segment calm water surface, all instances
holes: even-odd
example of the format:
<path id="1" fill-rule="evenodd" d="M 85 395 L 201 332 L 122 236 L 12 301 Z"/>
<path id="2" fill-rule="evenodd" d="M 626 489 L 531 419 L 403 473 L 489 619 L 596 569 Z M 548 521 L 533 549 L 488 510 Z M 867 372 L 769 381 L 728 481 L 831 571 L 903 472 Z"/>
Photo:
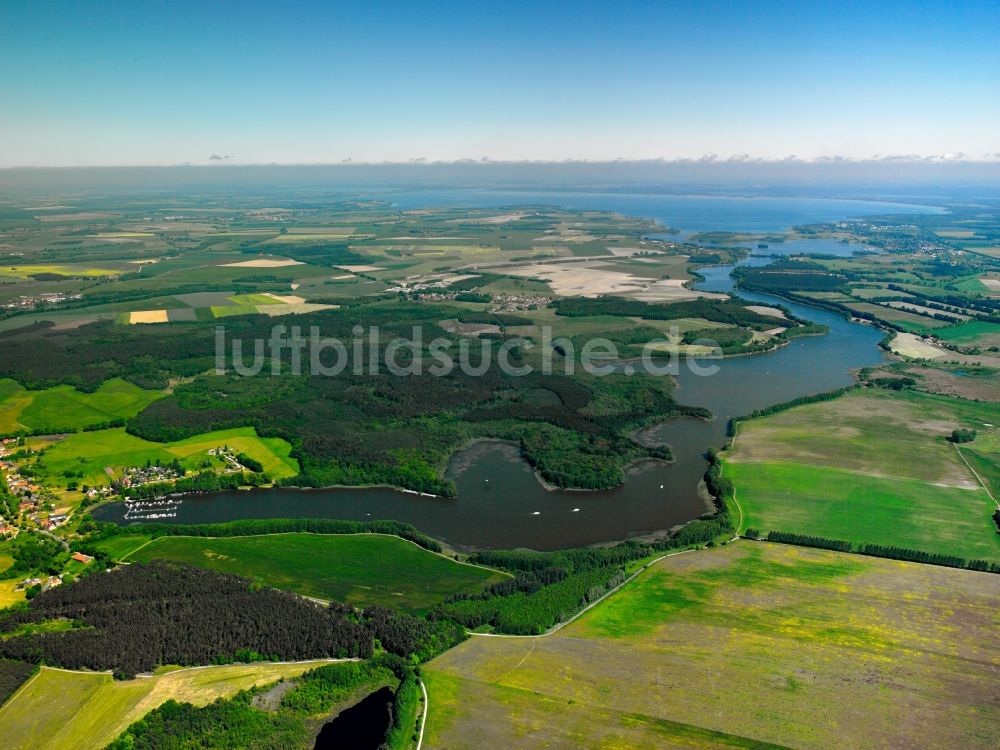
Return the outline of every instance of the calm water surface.
<path id="1" fill-rule="evenodd" d="M 389 489 L 266 490 L 221 493 L 185 498 L 172 522 L 205 523 L 247 518 L 302 517 L 331 517 L 360 520 L 381 518 L 406 521 L 456 547 L 527 547 L 546 550 L 621 539 L 668 528 L 695 518 L 707 509 L 696 489 L 706 466 L 704 455 L 709 448 L 723 445 L 728 419 L 779 402 L 850 385 L 853 370 L 882 362 L 884 354 L 876 346 L 883 334 L 873 327 L 850 322 L 833 312 L 782 301 L 770 295 L 740 291 L 741 298 L 764 304 L 782 303 L 798 316 L 830 327 L 828 336 L 800 338 L 772 353 L 721 360 L 717 374 L 699 377 L 682 366 L 674 396 L 683 403 L 708 407 L 716 416 L 713 421 L 675 419 L 643 433 L 646 438 L 670 444 L 675 462 L 645 461 L 631 467 L 624 486 L 601 492 L 547 491 L 509 444 L 481 442 L 453 457 L 447 472 L 457 485 L 458 497 L 449 499 L 418 496 Z M 862 213 L 901 212 L 904 208 L 852 201 L 805 201 L 802 205 L 789 199 L 741 199 L 756 204 L 763 215 L 733 217 L 721 210 L 705 228 L 773 230 L 802 220 L 801 215 L 821 213 L 810 221 L 828 221 Z M 681 210 L 685 201 L 730 201 L 739 199 L 682 199 L 659 196 L 640 198 L 648 208 L 640 211 L 633 203 L 637 196 L 578 196 L 582 207 L 597 207 L 656 218 L 677 226 L 668 211 Z M 732 290 L 731 267 L 705 268 L 699 289 L 722 292 Z M 122 522 L 124 508 L 117 503 L 96 510 L 95 517 Z M 756 201 L 779 201 L 786 212 L 782 217 Z M 668 201 L 663 216 L 652 214 L 656 202 Z M 756 265 L 770 262 L 770 258 L 752 257 L 745 262 Z M 488 205 L 478 193 L 469 205 Z M 696 228 L 701 219 L 696 215 L 684 229 Z M 444 205 L 443 199 L 424 204 L 415 199 L 414 205 Z M 756 253 L 778 253 L 777 245 Z"/>
<path id="2" fill-rule="evenodd" d="M 394 697 L 393 691 L 387 686 L 369 695 L 357 704 L 341 712 L 336 718 L 324 725 L 314 744 L 314 750 L 343 750 L 347 748 L 354 750 L 377 750 L 382 744 L 392 718 L 391 708 Z"/>

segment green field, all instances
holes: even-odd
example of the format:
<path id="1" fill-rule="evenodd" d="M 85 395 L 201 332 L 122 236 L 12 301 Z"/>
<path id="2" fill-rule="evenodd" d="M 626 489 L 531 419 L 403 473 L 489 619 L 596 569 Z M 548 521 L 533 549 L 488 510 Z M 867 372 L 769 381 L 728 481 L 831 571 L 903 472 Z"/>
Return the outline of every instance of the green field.
<path id="1" fill-rule="evenodd" d="M 110 556 L 111 560 L 118 561 L 123 559 L 130 553 L 146 544 L 152 539 L 152 535 L 134 534 L 114 536 L 98 541 L 94 545 L 103 552 Z"/>
<path id="2" fill-rule="evenodd" d="M 432 661 L 424 670 L 430 696 L 425 748 L 455 750 L 489 747 L 663 748 L 667 747 L 724 748 L 941 747 L 994 748 L 1000 740 L 1000 707 L 993 698 L 996 668 L 996 612 L 1000 602 L 1000 576 L 763 543 L 740 543 L 665 558 L 568 627 L 543 638 L 474 637 Z"/>
<path id="3" fill-rule="evenodd" d="M 120 379 L 108 380 L 92 393 L 81 392 L 69 386 L 59 386 L 37 391 L 27 390 L 13 380 L 3 378 L 0 382 L 0 434 L 8 434 L 20 431 L 43 432 L 56 432 L 81 429 L 119 419 L 127 419 L 137 414 L 154 401 L 164 395 L 161 391 L 145 390 Z"/>
<path id="4" fill-rule="evenodd" d="M 991 516 L 996 507 L 984 491 L 938 486 L 912 479 L 870 477 L 841 470 L 797 464 L 732 462 L 725 464 L 724 472 L 736 485 L 738 499 L 745 513 L 744 528 L 756 528 L 763 533 L 774 530 L 861 543 L 883 544 L 973 559 L 1000 561 L 1000 534 L 996 533 Z"/>
<path id="5" fill-rule="evenodd" d="M 742 529 L 755 528 L 764 533 L 773 530 L 865 543 L 884 544 L 975 559 L 1000 560 L 1000 539 L 990 515 L 997 508 L 946 436 L 956 427 L 976 428 L 979 437 L 967 449 L 996 457 L 998 428 L 986 425 L 1000 425 L 1000 404 L 970 401 L 917 392 L 891 392 L 865 389 L 825 402 L 804 405 L 763 418 L 741 422 L 733 448 L 726 453 L 724 473 L 733 480 L 745 517 Z"/>
<path id="6" fill-rule="evenodd" d="M 941 339 L 955 344 L 964 345 L 977 344 L 983 346 L 989 346 L 1000 345 L 1000 324 L 977 320 L 970 320 L 954 326 L 935 331 L 934 335 Z"/>
<path id="7" fill-rule="evenodd" d="M 205 705 L 221 697 L 230 697 L 239 691 L 297 676 L 327 662 L 316 661 L 290 664 L 264 663 L 205 667 L 162 672 L 156 676 L 116 682 L 109 673 L 74 672 L 43 667 L 0 710 L 3 747 L 9 750 L 97 750 L 107 745 L 127 727 L 167 700 Z"/>
<path id="8" fill-rule="evenodd" d="M 128 556 L 127 561 L 174 560 L 247 577 L 278 588 L 325 600 L 335 600 L 358 606 L 379 605 L 421 614 L 455 593 L 479 590 L 504 578 L 505 574 L 479 567 L 459 563 L 394 536 L 372 535 L 320 535 L 290 533 L 248 537 L 203 538 L 195 537 L 161 537 Z"/>
<path id="9" fill-rule="evenodd" d="M 297 462 L 290 457 L 291 445 L 279 438 L 260 438 L 251 426 L 200 434 L 184 440 L 168 443 L 154 443 L 131 435 L 122 428 L 72 434 L 47 448 L 41 459 L 42 466 L 37 470 L 40 479 L 56 486 L 64 482 L 65 472 L 82 472 L 84 476 L 76 480 L 81 485 L 101 486 L 110 482 L 111 475 L 118 476 L 124 468 L 144 465 L 148 461 L 155 463 L 168 463 L 178 458 L 186 469 L 198 470 L 206 460 L 215 468 L 224 468 L 220 460 L 207 454 L 209 449 L 227 446 L 236 453 L 242 452 L 259 461 L 273 480 L 298 474 Z"/>

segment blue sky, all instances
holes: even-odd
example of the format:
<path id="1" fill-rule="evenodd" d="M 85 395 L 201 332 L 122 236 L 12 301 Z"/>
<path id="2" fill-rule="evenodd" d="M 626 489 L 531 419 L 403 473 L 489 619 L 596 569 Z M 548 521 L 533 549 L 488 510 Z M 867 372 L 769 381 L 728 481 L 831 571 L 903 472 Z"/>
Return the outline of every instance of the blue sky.
<path id="1" fill-rule="evenodd" d="M 712 2 L 408 2 L 117 2 L 0 0 L 0 166 L 206 163 L 214 153 L 233 163 L 313 163 L 471 159 L 520 160 L 691 158 L 742 154 L 763 158 L 963 153 L 975 158 L 1000 152 L 1000 2 Z"/>

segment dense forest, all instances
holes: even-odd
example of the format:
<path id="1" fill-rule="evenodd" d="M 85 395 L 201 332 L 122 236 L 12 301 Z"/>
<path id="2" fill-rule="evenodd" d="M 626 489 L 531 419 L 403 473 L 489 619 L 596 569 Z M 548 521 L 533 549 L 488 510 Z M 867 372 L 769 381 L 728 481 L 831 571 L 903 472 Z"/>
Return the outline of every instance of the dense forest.
<path id="1" fill-rule="evenodd" d="M 131 677 L 164 664 L 196 665 L 260 659 L 300 660 L 326 657 L 371 656 L 373 644 L 370 628 L 340 609 L 322 607 L 291 594 L 252 585 L 244 579 L 187 566 L 157 562 L 121 568 L 106 574 L 95 574 L 39 594 L 25 607 L 6 610 L 0 618 L 0 657 L 78 669 L 113 670 L 118 677 Z M 67 620 L 73 627 L 55 632 L 36 632 L 20 636 L 24 625 Z"/>
<path id="2" fill-rule="evenodd" d="M 37 665 L 22 661 L 4 659 L 0 659 L 0 706 L 17 691 L 20 686 L 39 669 Z"/>
<path id="3" fill-rule="evenodd" d="M 251 425 L 262 435 L 288 439 L 301 466 L 301 475 L 286 482 L 302 486 L 389 484 L 441 495 L 454 494 L 454 489 L 442 476 L 447 457 L 462 444 L 475 437 L 495 437 L 519 441 L 524 455 L 548 481 L 567 487 L 604 488 L 620 484 L 627 462 L 659 453 L 634 443 L 628 436 L 635 428 L 676 415 L 707 416 L 706 410 L 680 406 L 673 400 L 667 380 L 650 375 L 594 377 L 585 374 L 509 377 L 493 367 L 479 377 L 456 372 L 441 377 L 343 374 L 335 378 L 206 376 L 177 387 L 172 395 L 157 401 L 128 423 L 128 431 L 149 440 L 162 442 L 181 439 L 212 430 Z"/>
<path id="4" fill-rule="evenodd" d="M 120 377 L 145 387 L 162 387 L 183 377 L 171 395 L 155 402 L 126 424 L 129 433 L 158 442 L 181 439 L 212 430 L 254 425 L 260 435 L 282 437 L 291 443 L 302 474 L 285 482 L 302 486 L 390 484 L 439 495 L 453 495 L 454 487 L 442 477 L 449 454 L 474 437 L 498 437 L 519 442 L 524 456 L 548 481 L 561 486 L 597 489 L 614 486 L 623 481 L 625 464 L 642 457 L 666 457 L 664 451 L 637 445 L 627 435 L 651 421 L 682 415 L 708 416 L 703 409 L 682 407 L 672 399 L 669 380 L 651 375 L 597 377 L 582 372 L 547 375 L 511 376 L 492 366 L 479 376 L 456 371 L 440 377 L 425 374 L 400 377 L 383 372 L 360 374 L 347 370 L 334 377 L 295 375 L 249 377 L 204 375 L 214 367 L 215 331 L 207 324 L 170 324 L 152 334 L 135 332 L 134 327 L 97 323 L 74 330 L 71 337 L 60 331 L 37 331 L 5 340 L 0 372 L 34 389 L 64 383 L 91 391 L 108 378 Z M 382 340 L 411 336 L 414 325 L 424 327 L 424 337 L 450 336 L 437 324 L 442 317 L 481 318 L 505 324 L 522 320 L 513 315 L 473 314 L 463 309 L 401 301 L 345 304 L 341 309 L 297 316 L 294 322 L 305 330 L 315 324 L 324 335 L 352 341 L 355 325 L 380 327 Z M 737 315 L 756 325 L 773 326 L 775 319 L 757 315 L 734 303 L 683 303 L 730 322 Z M 245 340 L 270 338 L 271 320 L 238 317 L 227 320 L 228 336 Z M 264 476 L 248 474 L 246 484 L 262 484 Z M 379 342 L 376 356 L 383 359 L 386 346 Z M 200 488 L 209 478 L 192 479 Z M 683 315 L 699 314 L 684 307 Z"/>
<path id="5" fill-rule="evenodd" d="M 607 315 L 643 318 L 649 320 L 669 320 L 687 318 L 701 318 L 712 322 L 743 326 L 760 330 L 789 325 L 789 320 L 765 315 L 748 309 L 744 304 L 733 300 L 721 301 L 701 298 L 694 300 L 665 303 L 649 303 L 629 298 L 604 296 L 595 298 L 573 297 L 557 299 L 552 304 L 558 315 L 572 317 Z"/>
<path id="6" fill-rule="evenodd" d="M 740 267 L 735 269 L 733 274 L 739 287 L 780 293 L 788 291 L 838 291 L 844 289 L 849 279 L 846 275 L 830 272 L 822 264 L 810 261 L 784 259 L 762 267 Z"/>

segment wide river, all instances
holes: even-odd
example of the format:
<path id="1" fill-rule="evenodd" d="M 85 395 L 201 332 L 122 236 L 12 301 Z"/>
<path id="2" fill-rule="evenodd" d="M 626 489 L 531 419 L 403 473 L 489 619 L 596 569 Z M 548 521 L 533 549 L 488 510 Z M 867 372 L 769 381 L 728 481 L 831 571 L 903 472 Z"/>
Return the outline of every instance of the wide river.
<path id="1" fill-rule="evenodd" d="M 545 490 L 511 445 L 482 442 L 453 456 L 447 471 L 458 487 L 456 499 L 422 497 L 386 488 L 302 490 L 282 488 L 185 497 L 172 523 L 210 523 L 244 518 L 323 517 L 363 520 L 382 518 L 404 521 L 458 548 L 521 547 L 547 550 L 623 539 L 673 527 L 703 514 L 707 506 L 696 490 L 706 466 L 705 451 L 723 445 L 728 419 L 772 404 L 849 385 L 856 370 L 884 360 L 877 343 L 884 335 L 874 327 L 850 322 L 838 314 L 740 290 L 741 298 L 766 305 L 781 302 L 797 316 L 830 326 L 829 335 L 799 338 L 772 353 L 721 360 L 716 374 L 700 377 L 681 365 L 675 396 L 680 402 L 708 407 L 716 417 L 711 421 L 675 419 L 647 431 L 648 435 L 671 446 L 675 462 L 645 461 L 630 468 L 623 486 L 599 492 Z M 830 221 L 861 215 L 933 211 L 923 206 L 814 199 L 748 199 L 604 194 L 480 192 L 474 193 L 408 193 L 398 201 L 403 206 L 550 204 L 582 209 L 602 209 L 651 218 L 687 232 L 714 229 L 734 231 L 781 231 L 796 223 Z M 732 291 L 731 267 L 706 268 L 699 290 Z M 96 518 L 127 523 L 123 504 L 113 504 L 94 510 Z M 853 247 L 817 242 L 816 251 L 850 253 Z M 772 244 L 767 253 L 790 251 L 794 248 Z M 770 258 L 750 257 L 746 263 L 767 264 Z"/>

